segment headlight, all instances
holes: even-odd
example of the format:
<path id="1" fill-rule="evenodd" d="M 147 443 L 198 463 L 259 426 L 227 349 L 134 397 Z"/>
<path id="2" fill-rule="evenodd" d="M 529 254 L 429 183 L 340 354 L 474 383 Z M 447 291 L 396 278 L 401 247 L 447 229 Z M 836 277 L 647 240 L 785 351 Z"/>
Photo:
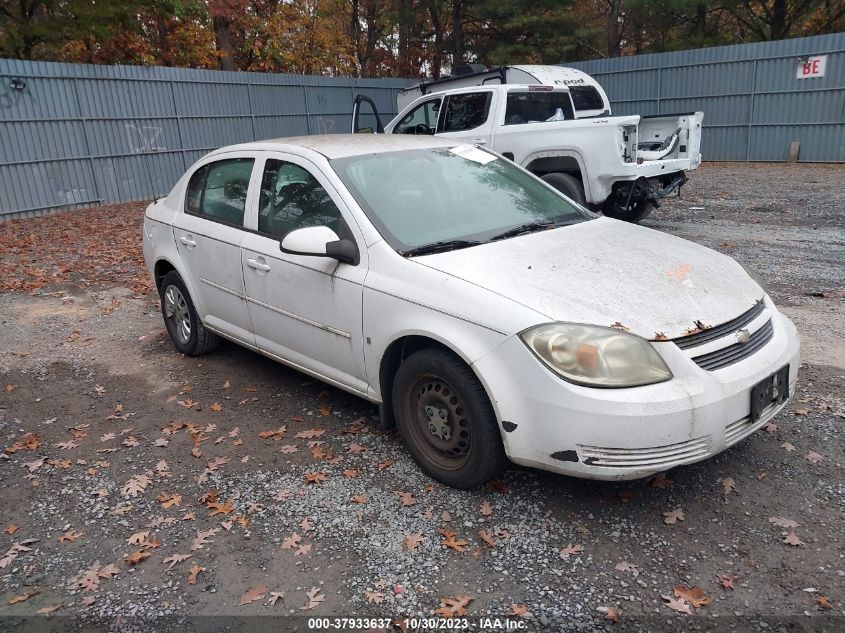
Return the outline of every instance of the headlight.
<path id="1" fill-rule="evenodd" d="M 764 293 L 768 294 L 768 289 L 766 284 L 760 275 L 757 271 L 751 268 L 740 263 L 742 267 L 751 279 L 757 283 L 764 292 Z"/>
<path id="2" fill-rule="evenodd" d="M 543 363 L 566 380 L 577 384 L 594 387 L 614 388 L 640 386 L 669 380 L 673 375 L 663 360 L 648 341 L 640 337 L 610 328 L 568 323 L 552 323 L 533 327 L 521 333 L 521 338 Z"/>

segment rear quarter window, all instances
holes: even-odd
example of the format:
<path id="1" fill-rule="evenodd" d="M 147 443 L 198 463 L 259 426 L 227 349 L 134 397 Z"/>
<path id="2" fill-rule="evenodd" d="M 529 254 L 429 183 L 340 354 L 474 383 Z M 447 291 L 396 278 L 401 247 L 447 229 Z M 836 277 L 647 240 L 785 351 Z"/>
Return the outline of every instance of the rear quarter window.
<path id="1" fill-rule="evenodd" d="M 605 110 L 605 104 L 599 92 L 592 86 L 569 86 L 571 96 L 576 111 L 601 110 Z"/>

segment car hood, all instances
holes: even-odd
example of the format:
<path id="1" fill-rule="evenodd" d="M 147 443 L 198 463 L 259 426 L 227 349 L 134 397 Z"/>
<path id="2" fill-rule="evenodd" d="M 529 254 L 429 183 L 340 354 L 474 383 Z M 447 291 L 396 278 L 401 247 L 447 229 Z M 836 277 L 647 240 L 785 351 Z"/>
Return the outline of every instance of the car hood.
<path id="1" fill-rule="evenodd" d="M 657 231 L 615 220 L 601 218 L 595 220 L 464 249 L 415 258 L 416 262 L 489 290 L 535 311 L 550 321 L 564 321 L 621 327 L 648 339 L 675 338 L 689 333 L 702 325 L 709 327 L 731 320 L 749 309 L 763 297 L 764 292 L 733 259 L 692 242 Z"/>

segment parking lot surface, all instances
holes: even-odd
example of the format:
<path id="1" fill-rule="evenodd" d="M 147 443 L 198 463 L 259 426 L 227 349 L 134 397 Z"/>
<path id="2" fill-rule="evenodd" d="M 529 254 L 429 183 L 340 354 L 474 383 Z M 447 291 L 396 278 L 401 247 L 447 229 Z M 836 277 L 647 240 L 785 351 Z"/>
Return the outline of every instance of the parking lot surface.
<path id="1" fill-rule="evenodd" d="M 730 630 L 844 630 L 845 618 L 845 165 L 706 164 L 693 174 L 680 199 L 669 200 L 642 224 L 722 251 L 761 272 L 775 301 L 796 324 L 802 337 L 802 364 L 796 396 L 770 426 L 709 461 L 672 470 L 657 479 L 620 483 L 583 481 L 515 467 L 501 480 L 475 492 L 452 491 L 421 474 L 395 433 L 378 433 L 375 406 L 227 342 L 214 355 L 185 358 L 169 342 L 139 253 L 143 203 L 118 205 L 0 224 L 0 450 L 0 617 L 80 618 L 111 630 L 155 630 L 155 618 L 173 617 L 185 627 L 259 626 L 254 616 L 298 616 L 294 623 L 308 631 L 306 616 L 457 616 L 478 629 L 489 616 L 525 623 L 525 630 L 689 630 L 689 625 Z M 227 616 L 231 620 L 178 620 L 188 616 Z"/>

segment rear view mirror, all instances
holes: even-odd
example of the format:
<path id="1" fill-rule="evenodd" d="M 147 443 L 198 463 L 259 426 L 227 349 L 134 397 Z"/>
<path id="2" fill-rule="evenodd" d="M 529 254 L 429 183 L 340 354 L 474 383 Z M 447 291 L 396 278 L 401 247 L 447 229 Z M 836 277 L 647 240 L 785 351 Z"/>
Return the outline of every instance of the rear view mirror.
<path id="1" fill-rule="evenodd" d="M 294 230 L 287 234 L 280 243 L 280 250 L 285 253 L 295 255 L 332 258 L 340 262 L 355 265 L 359 262 L 359 255 L 357 247 L 354 241 L 347 239 L 340 239 L 333 230 L 325 226 L 315 226 Z"/>

